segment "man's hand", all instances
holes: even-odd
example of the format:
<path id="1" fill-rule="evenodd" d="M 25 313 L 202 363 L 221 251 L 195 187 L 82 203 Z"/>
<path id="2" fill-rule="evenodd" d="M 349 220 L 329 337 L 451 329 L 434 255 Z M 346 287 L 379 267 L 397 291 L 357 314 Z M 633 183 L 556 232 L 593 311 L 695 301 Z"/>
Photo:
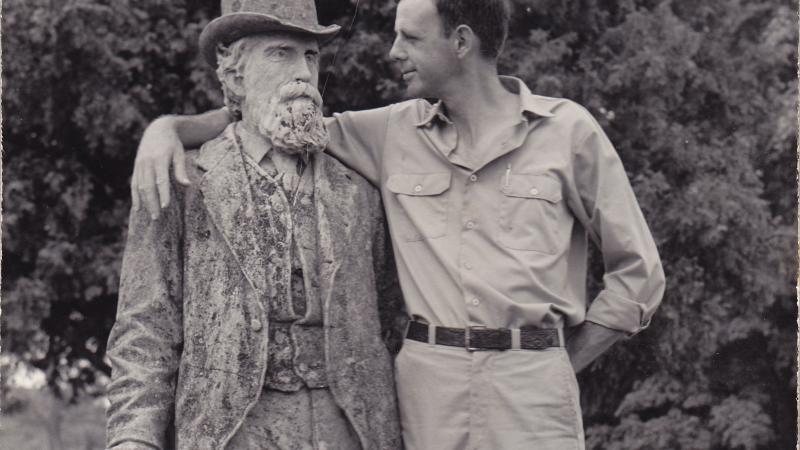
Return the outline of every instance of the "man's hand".
<path id="1" fill-rule="evenodd" d="M 184 185 L 190 185 L 186 172 L 184 147 L 179 137 L 173 117 L 166 116 L 156 120 L 147 127 L 138 148 L 133 175 L 131 181 L 131 193 L 133 210 L 138 211 L 142 200 L 154 221 L 159 216 L 160 210 L 168 205 L 170 200 L 170 189 L 169 166 L 173 165 L 177 182 Z"/>
<path id="2" fill-rule="evenodd" d="M 154 220 L 158 217 L 161 209 L 170 203 L 169 165 L 173 164 L 176 181 L 183 185 L 189 185 L 185 164 L 185 147 L 196 148 L 219 135 L 232 120 L 226 107 L 197 115 L 185 116 L 165 116 L 156 120 L 147 127 L 138 148 L 131 184 L 132 201 L 134 210 L 138 210 L 142 201 Z"/>
<path id="3" fill-rule="evenodd" d="M 614 344 L 625 336 L 623 332 L 605 327 L 592 322 L 587 321 L 581 325 L 570 335 L 566 345 L 569 356 L 576 373 L 582 370 Z"/>

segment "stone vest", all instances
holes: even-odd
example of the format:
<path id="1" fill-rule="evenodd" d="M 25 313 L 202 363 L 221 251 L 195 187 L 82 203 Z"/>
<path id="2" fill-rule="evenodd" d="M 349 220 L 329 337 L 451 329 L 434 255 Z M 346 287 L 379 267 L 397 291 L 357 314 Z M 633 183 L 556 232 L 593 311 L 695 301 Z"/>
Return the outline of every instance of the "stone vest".
<path id="1" fill-rule="evenodd" d="M 328 387 L 324 359 L 324 337 L 322 303 L 319 294 L 317 265 L 316 218 L 313 194 L 313 170 L 309 166 L 304 170 L 295 193 L 285 189 L 271 163 L 258 165 L 248 157 L 246 167 L 259 222 L 274 224 L 261 230 L 266 242 L 274 242 L 267 269 L 267 284 L 273 287 L 268 298 L 264 299 L 269 319 L 269 339 L 267 369 L 264 386 L 268 388 L 288 392 L 296 391 L 302 387 L 317 388 Z"/>

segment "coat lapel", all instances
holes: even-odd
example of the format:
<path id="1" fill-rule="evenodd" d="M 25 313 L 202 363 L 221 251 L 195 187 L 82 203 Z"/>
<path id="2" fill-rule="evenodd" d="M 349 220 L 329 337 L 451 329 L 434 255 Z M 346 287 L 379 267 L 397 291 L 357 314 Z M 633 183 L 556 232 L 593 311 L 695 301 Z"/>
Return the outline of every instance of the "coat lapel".
<path id="1" fill-rule="evenodd" d="M 208 213 L 217 229 L 221 234 L 249 283 L 261 295 L 267 293 L 265 270 L 268 259 L 259 231 L 264 224 L 260 224 L 255 213 L 251 188 L 245 168 L 243 157 L 234 133 L 236 123 L 228 126 L 220 136 L 202 147 L 197 158 L 197 165 L 206 172 L 199 185 Z"/>
<path id="2" fill-rule="evenodd" d="M 320 295 L 323 302 L 325 317 L 330 317 L 328 309 L 334 306 L 330 304 L 336 285 L 336 278 L 340 265 L 354 265 L 350 261 L 350 249 L 358 246 L 357 242 L 351 242 L 351 224 L 355 224 L 358 219 L 356 215 L 359 210 L 358 205 L 353 205 L 356 187 L 350 179 L 346 177 L 342 170 L 325 155 L 318 154 L 314 166 L 314 190 L 317 219 L 317 236 Z M 337 325 L 328 323 L 329 327 Z"/>

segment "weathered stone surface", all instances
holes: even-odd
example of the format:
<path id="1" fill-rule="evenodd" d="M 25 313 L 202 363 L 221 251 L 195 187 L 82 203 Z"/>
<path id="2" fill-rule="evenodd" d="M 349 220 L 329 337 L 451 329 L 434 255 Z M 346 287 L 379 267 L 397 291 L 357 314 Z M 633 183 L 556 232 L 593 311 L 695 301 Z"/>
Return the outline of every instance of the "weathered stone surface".
<path id="1" fill-rule="evenodd" d="M 256 222 L 242 155 L 235 147 L 230 128 L 218 138 L 204 145 L 199 153 L 188 152 L 191 187 L 172 186 L 177 197 L 158 221 L 151 221 L 144 211 L 131 213 L 128 243 L 124 259 L 118 316 L 108 344 L 113 373 L 108 389 L 110 404 L 108 427 L 109 445 L 127 439 L 144 440 L 161 448 L 174 448 L 167 429 L 175 423 L 174 449 L 223 449 L 261 392 L 267 363 L 268 316 L 263 299 L 276 289 L 270 276 L 272 264 L 284 263 L 271 256 L 278 243 L 266 241 L 254 230 L 270 224 Z M 350 420 L 365 449 L 401 449 L 391 358 L 381 336 L 397 341 L 396 333 L 402 326 L 398 308 L 399 295 L 393 275 L 387 275 L 388 250 L 379 195 L 367 181 L 326 155 L 313 155 L 315 209 L 317 225 L 319 293 L 323 301 L 325 329 L 325 359 L 331 392 Z M 386 293 L 387 302 L 382 305 L 376 289 Z"/>

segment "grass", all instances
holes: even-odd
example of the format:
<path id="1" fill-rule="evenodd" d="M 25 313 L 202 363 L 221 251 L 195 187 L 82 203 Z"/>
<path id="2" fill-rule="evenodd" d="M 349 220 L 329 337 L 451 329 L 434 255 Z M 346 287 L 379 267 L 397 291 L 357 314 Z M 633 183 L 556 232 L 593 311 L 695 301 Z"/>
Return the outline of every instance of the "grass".
<path id="1" fill-rule="evenodd" d="M 4 412 L 0 418 L 0 448 L 11 450 L 92 450 L 105 448 L 105 411 L 101 401 L 97 399 L 88 398 L 74 405 L 66 405 L 47 391 L 22 389 L 15 389 L 13 395 L 22 400 L 22 408 L 12 413 Z"/>

